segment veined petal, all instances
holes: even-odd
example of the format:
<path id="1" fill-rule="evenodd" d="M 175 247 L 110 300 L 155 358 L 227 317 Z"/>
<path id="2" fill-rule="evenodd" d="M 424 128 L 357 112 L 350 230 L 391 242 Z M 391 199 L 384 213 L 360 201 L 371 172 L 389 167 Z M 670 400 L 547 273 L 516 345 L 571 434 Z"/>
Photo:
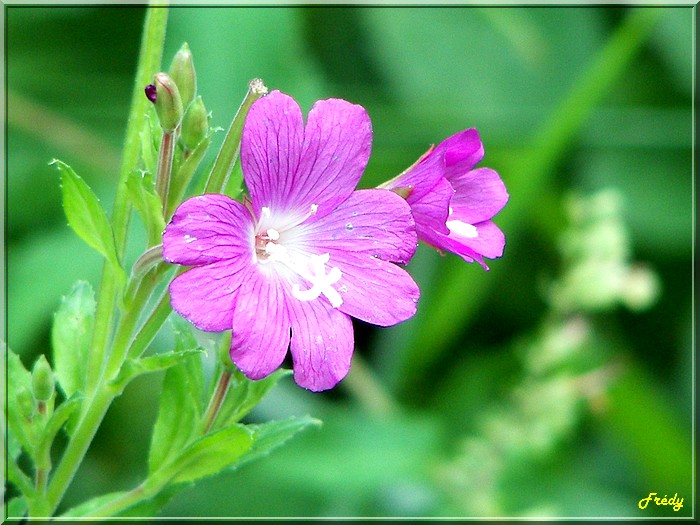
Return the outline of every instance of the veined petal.
<path id="1" fill-rule="evenodd" d="M 451 183 L 455 190 L 455 194 L 450 204 L 454 214 L 458 214 L 461 221 L 473 224 L 490 219 L 504 207 L 509 197 L 505 186 L 497 172 L 489 168 L 477 168 L 451 180 Z"/>
<path id="2" fill-rule="evenodd" d="M 199 329 L 207 331 L 221 331 L 230 329 L 232 325 L 233 308 L 237 291 L 243 282 L 247 271 L 252 265 L 252 261 L 240 258 L 226 261 L 220 261 L 204 266 L 195 267 L 176 277 L 169 285 L 169 290 L 173 309 L 191 322 Z"/>
<path id="3" fill-rule="evenodd" d="M 390 326 L 406 320 L 415 314 L 420 292 L 418 286 L 404 269 L 394 264 L 364 253 L 342 252 L 330 250 L 330 262 L 341 270 L 342 275 L 337 284 L 337 288 L 343 301 L 338 310 L 369 323 L 381 326 Z"/>
<path id="4" fill-rule="evenodd" d="M 404 199 L 393 192 L 381 189 L 367 189 L 353 192 L 347 200 L 341 204 L 331 213 L 303 227 L 305 241 L 314 252 L 323 253 L 328 250 L 356 252 L 375 256 L 388 261 L 407 263 L 415 252 L 417 244 L 415 226 L 410 207 Z"/>
<path id="5" fill-rule="evenodd" d="M 178 207 L 163 234 L 163 258 L 169 262 L 189 266 L 202 265 L 252 254 L 253 219 L 249 211 L 240 203 L 224 195 L 214 194 L 195 196 L 185 201 Z"/>
<path id="6" fill-rule="evenodd" d="M 273 91 L 266 96 L 256 101 L 250 108 L 244 126 L 241 143 L 241 161 L 246 185 L 252 201 L 255 213 L 259 218 L 261 208 L 266 207 L 282 211 L 289 209 L 289 199 L 294 191 L 294 178 L 299 166 L 304 130 L 304 125 L 301 110 L 294 99 L 278 91 Z"/>
<path id="7" fill-rule="evenodd" d="M 348 316 L 324 302 L 315 300 L 310 302 L 298 301 L 290 302 L 289 307 L 292 326 L 292 333 L 290 349 L 292 354 L 295 380 L 298 385 L 313 391 L 318 391 L 330 389 L 346 376 L 349 370 L 354 347 L 354 337 L 352 323 Z"/>
<path id="8" fill-rule="evenodd" d="M 502 256 L 505 244 L 505 237 L 501 230 L 491 221 L 484 221 L 473 225 L 477 235 L 473 237 L 464 237 L 452 231 L 449 236 L 434 232 L 427 232 L 421 240 L 438 249 L 452 252 L 460 256 L 468 262 L 477 261 L 484 269 L 489 270 L 482 257 L 497 258 Z"/>
<path id="9" fill-rule="evenodd" d="M 231 359 L 246 376 L 254 380 L 266 377 L 281 365 L 288 349 L 290 338 L 290 322 L 286 304 L 285 292 L 281 279 L 272 271 L 265 271 L 254 265 L 246 274 L 244 283 L 239 289 L 232 321 L 232 337 L 230 353 Z"/>
<path id="10" fill-rule="evenodd" d="M 317 217 L 323 217 L 351 195 L 360 179 L 366 166 L 370 155 L 372 142 L 372 130 L 370 118 L 363 107 L 340 99 L 327 99 L 316 102 L 309 113 L 304 135 L 304 145 L 298 170 L 294 175 L 293 193 L 283 195 L 292 201 L 295 207 L 306 209 L 312 205 L 318 205 Z"/>
<path id="11" fill-rule="evenodd" d="M 477 130 L 474 128 L 470 128 L 455 134 L 447 138 L 436 147 L 435 152 L 444 154 L 444 174 L 451 183 L 455 177 L 465 173 L 470 170 L 483 159 L 484 153 L 484 149 Z"/>
<path id="12" fill-rule="evenodd" d="M 454 190 L 451 184 L 444 178 L 440 178 L 431 191 L 427 193 L 420 199 L 414 200 L 410 194 L 407 200 L 409 204 L 416 224 L 416 226 L 420 238 L 425 230 L 431 230 L 443 233 L 448 234 L 449 230 L 445 224 L 449 214 L 449 205 L 454 194 Z"/>

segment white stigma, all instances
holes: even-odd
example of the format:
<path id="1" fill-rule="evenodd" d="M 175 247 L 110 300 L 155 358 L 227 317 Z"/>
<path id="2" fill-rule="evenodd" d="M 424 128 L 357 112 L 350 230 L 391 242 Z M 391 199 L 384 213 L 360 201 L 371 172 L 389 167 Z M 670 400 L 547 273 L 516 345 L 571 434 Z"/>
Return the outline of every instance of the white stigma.
<path id="1" fill-rule="evenodd" d="M 298 282 L 293 284 L 292 291 L 293 297 L 301 301 L 311 301 L 323 295 L 327 298 L 333 308 L 338 308 L 343 304 L 343 300 L 339 292 L 333 286 L 342 278 L 342 272 L 337 266 L 329 267 L 330 253 L 305 255 L 302 250 L 294 249 L 294 240 L 296 236 L 293 232 L 295 226 L 278 229 L 264 227 L 256 236 L 255 251 L 258 263 L 264 265 L 279 263 L 294 274 L 310 284 L 308 289 L 302 290 Z M 267 207 L 262 207 L 260 213 L 261 219 L 267 220 L 271 218 L 271 210 Z M 307 218 L 317 212 L 318 205 L 312 204 Z M 347 292 L 347 287 L 343 285 L 341 289 Z M 284 241 L 279 241 L 284 234 Z"/>

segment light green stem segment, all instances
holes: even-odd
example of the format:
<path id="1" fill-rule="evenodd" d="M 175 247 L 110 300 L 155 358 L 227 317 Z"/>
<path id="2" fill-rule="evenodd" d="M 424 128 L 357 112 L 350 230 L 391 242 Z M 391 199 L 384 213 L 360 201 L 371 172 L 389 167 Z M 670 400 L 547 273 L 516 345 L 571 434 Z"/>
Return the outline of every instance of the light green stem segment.
<path id="1" fill-rule="evenodd" d="M 116 336 L 109 361 L 105 367 L 105 359 L 115 317 L 120 290 L 109 266 L 105 263 L 96 313 L 93 337 L 89 359 L 85 402 L 76 428 L 48 485 L 45 496 L 47 515 L 53 514 L 61 501 L 113 399 L 118 393 L 109 387 L 109 381 L 122 365 L 129 347 L 128 342 L 139 317 L 140 311 L 146 304 L 155 283 L 147 284 L 139 294 L 141 301 L 134 301 L 130 309 L 124 312 Z M 143 128 L 148 101 L 142 92 L 160 66 L 167 22 L 167 8 L 160 1 L 158 7 L 151 7 L 147 10 L 137 73 L 132 98 L 132 104 L 127 128 L 124 151 L 113 211 L 112 222 L 118 254 L 121 259 L 125 251 L 131 208 L 128 198 L 126 182 L 129 175 L 138 162 L 140 151 L 139 131 Z"/>

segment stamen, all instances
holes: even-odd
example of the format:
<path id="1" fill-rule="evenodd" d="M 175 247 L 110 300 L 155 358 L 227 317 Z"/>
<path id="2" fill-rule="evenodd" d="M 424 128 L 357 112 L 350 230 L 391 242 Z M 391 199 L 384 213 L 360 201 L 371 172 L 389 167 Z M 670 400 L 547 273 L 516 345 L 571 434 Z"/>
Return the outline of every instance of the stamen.
<path id="1" fill-rule="evenodd" d="M 275 241 L 279 239 L 280 237 L 280 233 L 276 230 L 270 227 L 267 231 L 267 235 L 269 239 Z"/>

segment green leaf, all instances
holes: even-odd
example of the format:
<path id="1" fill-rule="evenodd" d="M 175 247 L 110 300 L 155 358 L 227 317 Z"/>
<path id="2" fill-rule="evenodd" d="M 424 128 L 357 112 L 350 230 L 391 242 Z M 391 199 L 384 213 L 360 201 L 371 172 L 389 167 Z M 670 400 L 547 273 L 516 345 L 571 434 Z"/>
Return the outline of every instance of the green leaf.
<path id="1" fill-rule="evenodd" d="M 51 164 L 56 164 L 61 172 L 61 180 L 63 196 L 63 206 L 70 226 L 81 239 L 107 259 L 121 284 L 125 283 L 126 276 L 122 268 L 117 255 L 113 232 L 106 214 L 97 197 L 83 179 L 76 174 L 71 167 L 58 160 L 54 159 Z"/>
<path id="2" fill-rule="evenodd" d="M 272 421 L 258 425 L 250 425 L 247 427 L 253 431 L 253 446 L 245 455 L 241 457 L 236 466 L 237 467 L 264 456 L 268 455 L 271 451 L 285 443 L 297 433 L 311 426 L 320 426 L 323 422 L 309 416 L 304 416 L 300 417 L 291 417 L 284 420 Z"/>
<path id="3" fill-rule="evenodd" d="M 242 425 L 235 425 L 209 434 L 195 441 L 180 455 L 174 467 L 178 473 L 172 478 L 172 483 L 191 482 L 217 473 L 235 464 L 251 447 L 253 443 L 253 432 Z"/>
<path id="4" fill-rule="evenodd" d="M 54 316 L 51 334 L 54 370 L 60 388 L 67 398 L 78 392 L 82 392 L 86 381 L 86 369 L 90 342 L 93 329 L 96 304 L 94 291 L 89 283 L 84 281 L 78 281 L 74 285 L 69 294 L 63 297 L 60 305 Z"/>
<path id="5" fill-rule="evenodd" d="M 132 380 L 142 374 L 165 370 L 180 363 L 186 358 L 194 354 L 201 354 L 205 350 L 200 348 L 183 350 L 155 354 L 147 357 L 127 360 L 122 367 L 118 375 L 110 384 L 120 391 Z"/>
<path id="6" fill-rule="evenodd" d="M 151 172 L 135 170 L 130 173 L 126 183 L 130 200 L 140 215 L 145 225 L 149 242 L 149 245 L 158 244 L 162 233 L 165 227 L 165 222 L 163 216 L 163 207 L 160 197 L 156 194 L 154 180 Z"/>
<path id="7" fill-rule="evenodd" d="M 165 375 L 158 417 L 154 427 L 149 455 L 149 473 L 153 473 L 162 466 L 178 456 L 181 450 L 186 447 L 199 429 L 203 400 L 203 371 L 201 356 L 196 354 L 185 358 L 178 364 L 169 368 Z M 176 352 L 184 352 L 189 349 L 197 348 L 193 336 L 189 333 L 180 331 L 175 326 L 176 343 Z M 175 320 L 173 322 L 183 328 L 179 321 Z"/>
<path id="8" fill-rule="evenodd" d="M 221 428 L 237 422 L 250 412 L 279 380 L 291 374 L 291 370 L 283 369 L 279 369 L 265 378 L 260 380 L 251 380 L 244 376 L 239 370 L 235 370 L 232 375 L 227 395 L 220 409 L 214 428 Z"/>
<path id="9" fill-rule="evenodd" d="M 145 170 L 151 173 L 155 173 L 157 168 L 157 161 L 159 144 L 162 131 L 158 123 L 155 109 L 151 107 L 147 112 L 145 122 L 142 131 L 140 132 L 141 148 L 141 153 L 144 164 Z"/>

